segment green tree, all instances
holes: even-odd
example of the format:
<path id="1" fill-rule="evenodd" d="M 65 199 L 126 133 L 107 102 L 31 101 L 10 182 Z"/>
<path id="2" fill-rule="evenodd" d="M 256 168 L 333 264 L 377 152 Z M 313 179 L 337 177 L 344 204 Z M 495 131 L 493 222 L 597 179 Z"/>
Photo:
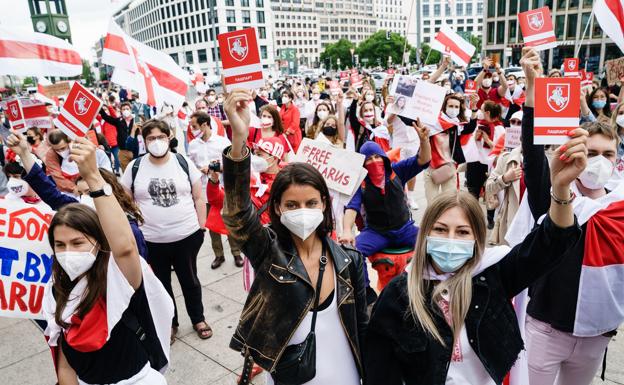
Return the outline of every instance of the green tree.
<path id="1" fill-rule="evenodd" d="M 33 77 L 25 77 L 23 81 L 23 86 L 24 88 L 34 86 L 35 83 L 34 82 Z"/>
<path id="2" fill-rule="evenodd" d="M 473 35 L 471 34 L 469 41 L 472 45 L 476 47 L 475 53 L 472 58 L 471 62 L 475 62 L 478 60 L 477 57 L 478 54 L 481 53 L 482 47 L 482 38 L 479 36 Z"/>
<path id="3" fill-rule="evenodd" d="M 90 64 L 87 60 L 83 60 L 82 63 L 82 78 L 85 82 L 87 86 L 92 86 L 94 81 L 93 73 L 92 73 Z"/>
<path id="4" fill-rule="evenodd" d="M 406 48 L 406 52 L 410 52 L 412 48 L 408 43 L 405 47 L 405 38 L 396 33 L 389 33 L 389 40 L 386 30 L 380 30 L 360 43 L 356 51 L 360 58 L 360 62 L 363 59 L 368 59 L 368 63 L 374 65 L 379 63 L 383 66 L 386 66 L 388 62 L 388 57 L 392 57 L 392 64 L 398 64 L 402 63 L 402 56 L 404 48 Z"/>
<path id="5" fill-rule="evenodd" d="M 425 65 L 432 64 L 436 64 L 440 62 L 441 58 L 441 54 L 439 51 L 433 50 L 431 48 L 428 43 L 424 43 L 421 45 L 422 53 L 421 60 Z"/>
<path id="6" fill-rule="evenodd" d="M 320 61 L 330 68 L 337 68 L 335 67 L 345 68 L 351 65 L 352 58 L 350 50 L 356 46 L 347 39 L 341 39 L 336 42 L 326 46 L 324 51 L 320 55 Z M 340 59 L 340 66 L 337 65 L 337 59 Z"/>

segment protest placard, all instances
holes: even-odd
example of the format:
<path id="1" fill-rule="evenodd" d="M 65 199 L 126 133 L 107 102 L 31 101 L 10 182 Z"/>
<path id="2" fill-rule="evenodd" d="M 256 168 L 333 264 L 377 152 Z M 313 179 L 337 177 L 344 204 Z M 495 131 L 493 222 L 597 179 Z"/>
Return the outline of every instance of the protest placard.
<path id="1" fill-rule="evenodd" d="M 556 47 L 558 45 L 554 31 L 551 13 L 549 7 L 542 7 L 540 8 L 519 13 L 518 15 L 520 26 L 524 41 L 526 47 L 532 47 L 536 50 L 544 50 Z"/>
<path id="2" fill-rule="evenodd" d="M 591 92 L 591 89 L 594 77 L 594 73 L 592 72 L 588 72 L 584 70 L 581 70 L 581 80 L 580 84 L 581 88 L 589 88 Z"/>
<path id="3" fill-rule="evenodd" d="M 361 88 L 363 84 L 362 78 L 361 75 L 360 75 L 356 73 L 352 73 L 350 77 L 350 82 L 352 87 L 359 88 Z"/>
<path id="4" fill-rule="evenodd" d="M 20 100 L 18 98 L 14 98 L 14 99 L 7 101 L 6 106 L 7 117 L 9 121 L 11 128 L 16 131 L 21 132 L 26 131 L 26 126 Z"/>
<path id="5" fill-rule="evenodd" d="M 568 141 L 568 132 L 579 127 L 580 103 L 580 78 L 537 78 L 535 81 L 534 144 L 562 144 Z"/>
<path id="6" fill-rule="evenodd" d="M 345 82 L 349 80 L 349 73 L 346 71 L 341 71 L 340 74 L 340 82 Z"/>
<path id="7" fill-rule="evenodd" d="M 567 77 L 577 77 L 580 75 L 579 72 L 579 59 L 577 58 L 567 58 L 565 59 L 564 60 L 564 76 Z"/>
<path id="8" fill-rule="evenodd" d="M 234 88 L 254 89 L 259 88 L 264 86 L 264 80 L 255 28 L 246 28 L 246 29 L 224 33 L 217 36 L 223 65 L 224 87 L 229 91 Z"/>
<path id="9" fill-rule="evenodd" d="M 505 138 L 504 147 L 510 149 L 518 148 L 521 144 L 521 136 L 522 130 L 521 126 L 511 126 L 506 128 L 505 133 Z"/>
<path id="10" fill-rule="evenodd" d="M 608 84 L 611 85 L 615 84 L 619 81 L 624 77 L 624 57 L 622 58 L 614 59 L 605 61 L 605 66 Z"/>
<path id="11" fill-rule="evenodd" d="M 331 146 L 331 145 L 307 138 L 304 138 L 293 160 L 295 162 L 301 162 L 310 164 L 320 172 L 326 181 L 328 188 L 343 194 L 351 196 L 359 186 L 358 182 L 363 171 L 365 172 L 363 165 L 365 159 L 364 155 Z"/>
<path id="12" fill-rule="evenodd" d="M 78 82 L 75 82 L 66 99 L 54 124 L 73 140 L 78 137 L 83 137 L 89 129 L 93 121 L 99 112 L 103 102 Z"/>
<path id="13" fill-rule="evenodd" d="M 35 99 L 24 98 L 20 100 L 22 105 L 22 109 L 27 128 L 30 127 L 37 127 L 40 129 L 52 129 L 52 119 L 44 102 Z"/>
<path id="14" fill-rule="evenodd" d="M 338 95 L 341 89 L 340 82 L 335 80 L 333 80 L 329 82 L 329 88 L 332 95 Z"/>
<path id="15" fill-rule="evenodd" d="M 68 94 L 70 90 L 70 83 L 66 81 L 62 82 L 58 82 L 54 84 L 46 85 L 41 86 L 43 90 L 43 93 L 46 97 L 51 98 L 64 96 Z"/>
<path id="16" fill-rule="evenodd" d="M 404 75 L 396 75 L 390 89 L 390 94 L 394 96 L 395 102 L 389 112 L 401 116 L 414 120 L 419 118 L 422 124 L 432 128 L 437 126 L 439 114 L 446 94 L 446 89 L 437 85 L 424 81 L 418 81 L 417 79 Z"/>
<path id="17" fill-rule="evenodd" d="M 468 96 L 471 95 L 476 94 L 477 92 L 477 86 L 475 81 L 473 80 L 467 79 L 465 82 L 465 89 L 464 94 Z"/>
<path id="18" fill-rule="evenodd" d="M 27 204 L 20 200 L 0 199 L 0 271 L 0 316 L 21 318 L 42 319 L 42 302 L 44 289 L 52 274 L 52 257 L 53 253 L 48 241 L 47 232 L 54 212 L 45 206 Z"/>

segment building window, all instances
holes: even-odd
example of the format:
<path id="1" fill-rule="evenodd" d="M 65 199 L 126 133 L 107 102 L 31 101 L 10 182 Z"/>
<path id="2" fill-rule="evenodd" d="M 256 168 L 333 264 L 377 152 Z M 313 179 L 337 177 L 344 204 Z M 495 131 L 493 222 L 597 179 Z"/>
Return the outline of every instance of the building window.
<path id="1" fill-rule="evenodd" d="M 188 51 L 185 53 L 186 63 L 189 64 L 193 64 L 193 55 L 192 51 Z"/>
<path id="2" fill-rule="evenodd" d="M 510 0 L 509 5 L 509 15 L 514 15 L 518 13 L 517 10 L 518 12 L 517 0 Z"/>
<path id="3" fill-rule="evenodd" d="M 422 9 L 423 17 L 429 17 L 429 6 L 430 5 L 426 4 L 424 5 L 423 5 Z"/>
<path id="4" fill-rule="evenodd" d="M 579 6 L 580 1 L 578 0 L 570 0 L 569 3 L 569 9 L 577 9 Z"/>
<path id="5" fill-rule="evenodd" d="M 169 55 L 171 56 L 171 57 L 175 62 L 177 64 L 179 64 L 179 60 L 178 55 L 177 53 L 173 53 Z"/>
<path id="6" fill-rule="evenodd" d="M 241 0 L 241 7 L 249 7 L 249 0 Z"/>
<path id="7" fill-rule="evenodd" d="M 250 11 L 246 10 L 243 10 L 242 13 L 242 17 L 243 23 L 251 23 L 251 20 Z"/>
<path id="8" fill-rule="evenodd" d="M 226 6 L 234 6 L 234 0 L 226 0 L 225 3 Z"/>
<path id="9" fill-rule="evenodd" d="M 488 22 L 487 25 L 487 40 L 488 44 L 494 44 L 495 28 L 495 23 L 493 22 Z"/>
<path id="10" fill-rule="evenodd" d="M 558 15 L 555 20 L 555 33 L 558 39 L 559 40 L 563 39 L 564 35 L 565 19 L 565 15 Z"/>
<path id="11" fill-rule="evenodd" d="M 268 51 L 266 46 L 260 46 L 260 51 L 261 59 L 268 59 Z"/>
<path id="12" fill-rule="evenodd" d="M 198 52 L 198 62 L 201 63 L 206 63 L 207 61 L 207 53 L 206 49 L 199 49 Z"/>
<path id="13" fill-rule="evenodd" d="M 473 7 L 472 3 L 466 3 L 465 11 L 465 15 L 467 16 L 471 16 L 473 11 Z"/>
<path id="14" fill-rule="evenodd" d="M 477 14 L 478 16 L 483 15 L 483 4 L 484 3 L 480 2 L 478 3 L 477 4 Z"/>
<path id="15" fill-rule="evenodd" d="M 506 12 L 506 6 L 507 0 L 498 0 L 498 16 L 505 16 Z"/>
<path id="16" fill-rule="evenodd" d="M 226 10 L 226 21 L 229 23 L 236 23 L 236 19 L 235 12 L 234 10 Z"/>
<path id="17" fill-rule="evenodd" d="M 236 31 L 236 26 L 228 26 L 227 29 L 228 27 L 228 32 L 231 32 Z"/>
<path id="18" fill-rule="evenodd" d="M 258 27 L 258 35 L 260 39 L 266 39 L 266 28 L 264 27 Z"/>
<path id="19" fill-rule="evenodd" d="M 509 42 L 513 43 L 517 42 L 516 36 L 517 30 L 517 21 L 515 20 L 510 20 L 509 25 L 508 38 L 509 36 Z"/>
<path id="20" fill-rule="evenodd" d="M 256 0 L 256 7 L 259 8 L 263 8 L 264 6 L 264 0 Z"/>
<path id="21" fill-rule="evenodd" d="M 488 6 L 487 17 L 493 17 L 497 14 L 495 13 L 496 11 L 495 7 L 496 5 L 496 1 L 494 0 L 488 0 Z"/>
<path id="22" fill-rule="evenodd" d="M 440 15 L 441 9 L 439 8 L 441 8 L 439 4 L 435 4 L 434 7 L 434 17 L 439 17 Z"/>
<path id="23" fill-rule="evenodd" d="M 257 11 L 257 22 L 260 23 L 265 23 L 265 18 L 264 11 Z"/>
<path id="24" fill-rule="evenodd" d="M 578 15 L 576 14 L 569 14 L 568 16 L 567 29 L 567 38 L 570 39 L 574 39 L 576 36 L 577 23 L 578 19 Z"/>
<path id="25" fill-rule="evenodd" d="M 500 21 L 498 22 L 497 23 L 497 44 L 503 44 L 505 39 L 505 23 L 504 21 Z"/>
<path id="26" fill-rule="evenodd" d="M 463 16 L 463 3 L 457 3 L 456 6 L 456 12 L 457 16 Z"/>
<path id="27" fill-rule="evenodd" d="M 592 34 L 592 38 L 601 38 L 602 36 L 602 29 L 599 24 L 595 16 L 593 18 Z"/>

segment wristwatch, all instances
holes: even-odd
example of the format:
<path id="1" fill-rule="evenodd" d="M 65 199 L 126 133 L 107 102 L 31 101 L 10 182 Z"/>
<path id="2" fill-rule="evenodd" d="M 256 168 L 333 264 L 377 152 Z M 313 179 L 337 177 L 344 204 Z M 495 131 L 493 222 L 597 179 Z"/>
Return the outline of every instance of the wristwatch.
<path id="1" fill-rule="evenodd" d="M 102 189 L 95 191 L 90 191 L 88 195 L 92 198 L 96 198 L 104 196 L 111 196 L 113 192 L 112 189 L 111 185 L 107 183 L 105 183 L 102 187 Z"/>

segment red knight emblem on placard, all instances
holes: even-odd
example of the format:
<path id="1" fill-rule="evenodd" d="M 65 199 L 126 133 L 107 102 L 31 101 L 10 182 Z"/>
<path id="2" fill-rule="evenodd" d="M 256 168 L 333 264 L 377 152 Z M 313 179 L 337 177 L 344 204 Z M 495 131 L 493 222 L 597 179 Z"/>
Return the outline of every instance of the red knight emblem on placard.
<path id="1" fill-rule="evenodd" d="M 233 59 L 239 61 L 243 61 L 247 57 L 249 50 L 247 39 L 247 36 L 243 34 L 244 35 L 240 35 L 228 37 L 228 50 Z"/>
<path id="2" fill-rule="evenodd" d="M 74 102 L 74 109 L 77 115 L 82 115 L 86 114 L 91 106 L 92 102 L 92 100 L 81 92 L 82 91 L 79 91 L 75 101 Z"/>
<path id="3" fill-rule="evenodd" d="M 547 89 L 547 103 L 551 109 L 555 112 L 559 112 L 563 110 L 568 106 L 570 99 L 570 90 L 568 84 L 548 84 Z"/>
<path id="4" fill-rule="evenodd" d="M 19 115 L 18 113 L 17 106 L 14 104 L 13 103 L 10 107 L 10 112 L 13 118 L 13 119 L 17 119 Z"/>
<path id="5" fill-rule="evenodd" d="M 527 16 L 528 18 L 528 25 L 532 30 L 536 31 L 540 31 L 544 25 L 544 18 L 543 14 L 540 10 L 539 12 L 534 13 Z"/>

